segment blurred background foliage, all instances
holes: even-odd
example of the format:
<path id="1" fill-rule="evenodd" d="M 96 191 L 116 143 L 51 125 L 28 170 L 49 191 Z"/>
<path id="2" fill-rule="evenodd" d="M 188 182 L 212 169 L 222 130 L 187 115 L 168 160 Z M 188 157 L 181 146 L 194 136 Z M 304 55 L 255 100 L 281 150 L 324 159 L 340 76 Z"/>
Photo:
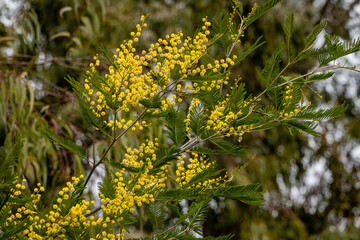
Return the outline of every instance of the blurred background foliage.
<path id="1" fill-rule="evenodd" d="M 142 14 L 150 14 L 147 20 L 148 26 L 144 31 L 138 49 L 146 48 L 149 44 L 170 33 L 182 30 L 185 36 L 193 34 L 205 15 L 214 20 L 222 10 L 232 12 L 230 1 L 220 0 L 117 0 L 0 0 L 0 145 L 11 140 L 19 133 L 26 133 L 25 147 L 16 169 L 21 176 L 27 179 L 31 187 L 39 181 L 47 188 L 47 196 L 43 203 L 48 204 L 56 190 L 73 176 L 85 171 L 91 164 L 50 142 L 39 134 L 37 127 L 48 126 L 62 136 L 72 139 L 87 148 L 96 147 L 99 152 L 107 145 L 106 141 L 83 122 L 70 87 L 64 79 L 68 75 L 80 80 L 93 56 L 98 53 L 100 44 L 114 50 L 134 29 Z M 347 72 L 340 72 L 336 77 L 322 84 L 313 84 L 314 89 L 322 91 L 323 99 L 319 99 L 309 90 L 311 101 L 330 106 L 346 101 L 350 106 L 346 114 L 341 118 L 320 123 L 318 130 L 323 134 L 318 138 L 306 135 L 291 136 L 286 128 L 280 128 L 246 136 L 243 141 L 248 147 L 249 157 L 243 159 L 231 156 L 218 157 L 219 164 L 230 171 L 256 155 L 251 164 L 233 180 L 238 184 L 262 182 L 267 201 L 263 207 L 254 207 L 230 200 L 214 199 L 210 204 L 211 210 L 205 224 L 205 235 L 221 235 L 234 232 L 236 239 L 357 239 L 360 234 L 360 122 L 359 75 Z M 301 49 L 306 36 L 315 24 L 326 18 L 331 19 L 326 29 L 328 33 L 338 35 L 347 40 L 360 35 L 360 2 L 353 0 L 286 0 L 247 29 L 241 45 L 235 50 L 239 53 L 248 47 L 261 35 L 268 42 L 234 69 L 233 76 L 239 75 L 248 87 L 248 92 L 259 93 L 264 89 L 264 84 L 259 79 L 259 73 L 272 52 L 283 39 L 282 24 L 289 9 L 295 13 L 294 36 L 294 50 Z M 109 157 L 115 161 L 121 158 L 125 146 L 133 146 L 142 141 L 146 134 L 138 135 L 126 135 L 116 144 Z M 314 67 L 315 61 L 300 62 L 287 73 L 305 73 Z M 166 143 L 167 139 L 162 134 L 164 125 L 160 122 L 149 127 L 149 133 L 159 137 L 161 142 Z M 96 183 L 105 175 L 102 169 L 97 174 L 89 191 L 96 192 Z M 359 54 L 343 60 L 353 65 L 359 64 Z M 244 13 L 251 9 L 255 1 L 243 0 Z"/>

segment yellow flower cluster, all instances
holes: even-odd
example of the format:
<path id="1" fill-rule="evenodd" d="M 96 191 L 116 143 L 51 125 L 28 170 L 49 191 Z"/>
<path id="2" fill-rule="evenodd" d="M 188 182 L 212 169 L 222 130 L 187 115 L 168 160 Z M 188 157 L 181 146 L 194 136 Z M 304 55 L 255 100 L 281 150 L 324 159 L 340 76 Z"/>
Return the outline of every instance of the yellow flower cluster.
<path id="1" fill-rule="evenodd" d="M 293 110 L 287 111 L 287 107 L 291 106 L 291 102 L 293 98 L 293 94 L 294 90 L 293 82 L 291 82 L 285 89 L 285 94 L 283 106 L 285 110 L 281 112 L 280 113 L 280 117 L 286 120 L 292 117 L 297 114 L 300 110 L 300 107 L 298 106 Z"/>
<path id="2" fill-rule="evenodd" d="M 205 159 L 205 155 L 200 155 L 196 153 L 191 153 L 191 157 L 187 160 L 186 153 L 178 157 L 179 162 L 177 164 L 176 177 L 177 175 L 176 181 L 181 187 L 187 185 L 193 177 L 214 165 L 216 163 L 206 160 Z M 219 185 L 226 180 L 227 176 L 227 172 L 224 177 L 220 177 L 212 179 L 208 179 L 206 180 L 190 186 L 187 186 L 187 188 L 200 187 L 206 187 L 211 188 Z"/>
<path id="3" fill-rule="evenodd" d="M 51 210 L 45 215 L 40 214 L 38 207 L 37 207 L 41 197 L 41 192 L 46 191 L 39 183 L 31 195 L 33 199 L 32 201 L 26 203 L 24 206 L 18 207 L 14 213 L 9 213 L 10 216 L 6 219 L 5 226 L 11 228 L 16 226 L 21 223 L 22 220 L 27 220 L 32 223 L 27 228 L 22 231 L 22 239 L 27 239 L 34 240 L 43 239 L 44 236 L 48 236 L 48 239 L 52 239 L 56 236 L 63 238 L 69 228 L 76 229 L 81 232 L 85 232 L 90 226 L 101 224 L 101 220 L 94 220 L 94 218 L 89 219 L 84 215 L 90 213 L 90 209 L 94 202 L 90 202 L 83 200 L 75 204 L 72 194 L 77 194 L 76 191 L 77 186 L 84 176 L 82 174 L 79 178 L 75 177 L 72 178 L 73 183 L 68 182 L 66 187 L 65 187 L 60 190 Z M 17 184 L 14 196 L 19 196 L 25 189 L 25 185 Z"/>
<path id="4" fill-rule="evenodd" d="M 104 78 L 100 77 L 96 69 L 100 64 L 100 60 L 95 56 L 95 64 L 90 64 L 90 68 L 87 74 L 84 86 L 87 91 L 86 98 L 97 116 L 105 118 L 109 110 L 128 112 L 135 107 L 144 107 L 141 103 L 144 100 L 150 100 L 156 96 L 163 96 L 171 90 L 175 93 L 172 99 L 166 98 L 161 101 L 161 109 L 165 110 L 170 106 L 175 105 L 175 101 L 182 102 L 182 95 L 189 93 L 195 93 L 201 91 L 210 91 L 214 88 L 219 89 L 221 84 L 227 84 L 228 76 L 229 75 L 225 74 L 216 80 L 197 82 L 186 85 L 183 89 L 183 83 L 191 76 L 196 76 L 214 75 L 234 64 L 235 56 L 217 60 L 212 63 L 205 64 L 201 64 L 200 58 L 205 55 L 207 51 L 208 37 L 210 33 L 209 29 L 211 25 L 206 18 L 202 19 L 204 23 L 200 30 L 194 38 L 186 37 L 183 41 L 183 36 L 182 32 L 174 33 L 159 39 L 155 44 L 151 44 L 148 50 L 138 51 L 133 45 L 138 41 L 143 27 L 146 27 L 145 16 L 141 16 L 141 24 L 136 25 L 137 31 L 131 33 L 132 39 L 126 41 L 116 50 L 117 54 L 113 56 L 113 62 Z M 127 129 L 131 123 L 122 119 L 121 121 L 114 119 L 103 120 L 109 127 L 121 129 Z M 146 126 L 146 123 L 137 123 L 133 130 Z M 155 108 L 148 111 L 159 112 Z"/>
<path id="5" fill-rule="evenodd" d="M 121 215 L 127 212 L 133 212 L 135 205 L 140 206 L 144 203 L 148 204 L 154 201 L 157 193 L 165 188 L 165 183 L 167 179 L 168 166 L 164 165 L 159 172 L 151 173 L 151 169 L 153 169 L 153 164 L 157 159 L 156 151 L 158 146 L 158 142 L 147 141 L 147 143 L 142 145 L 138 148 L 133 148 L 135 149 L 128 148 L 122 163 L 125 167 L 120 172 L 116 172 L 115 184 L 115 197 L 112 199 L 103 195 L 105 194 L 100 194 L 101 200 L 104 204 L 102 207 L 105 216 L 110 216 L 114 219 L 122 220 Z M 133 168 L 133 172 L 129 171 Z M 128 171 L 124 169 L 131 169 Z"/>
<path id="6" fill-rule="evenodd" d="M 228 111 L 227 107 L 229 103 L 229 95 L 227 95 L 224 101 L 220 102 L 215 108 L 215 109 L 209 112 L 208 115 L 206 130 L 215 130 L 214 136 L 215 135 L 222 137 L 229 137 L 232 135 L 239 136 L 239 140 L 244 133 L 249 131 L 254 128 L 254 124 L 239 126 L 233 126 L 235 122 L 250 113 L 255 108 L 256 104 L 259 99 L 253 98 L 255 99 L 244 100 L 238 103 L 237 110 L 236 112 Z M 191 116 L 197 113 L 197 112 L 201 112 L 202 106 L 199 99 L 193 98 L 189 111 L 185 121 L 186 123 L 186 129 L 188 137 L 190 138 L 192 134 L 190 128 Z M 242 112 L 245 108 L 246 112 Z"/>
<path id="7" fill-rule="evenodd" d="M 4 207 L 10 207 L 11 210 L 8 212 L 9 216 L 5 221 L 4 225 L 10 229 L 14 228 L 22 223 L 22 221 L 27 219 L 30 220 L 34 220 L 35 215 L 35 220 L 40 218 L 37 215 L 38 211 L 37 209 L 37 205 L 40 200 L 41 196 L 41 192 L 43 192 L 46 190 L 38 183 L 31 196 L 32 200 L 28 202 L 26 202 L 23 206 L 19 206 L 15 203 L 7 202 Z M 15 191 L 10 197 L 16 197 L 25 196 L 25 192 L 26 188 L 25 185 L 26 181 L 24 178 L 23 184 L 16 184 Z M 28 236 L 27 240 L 28 239 L 41 239 L 39 235 L 35 232 L 31 232 L 33 226 L 31 225 L 22 232 L 23 236 Z"/>

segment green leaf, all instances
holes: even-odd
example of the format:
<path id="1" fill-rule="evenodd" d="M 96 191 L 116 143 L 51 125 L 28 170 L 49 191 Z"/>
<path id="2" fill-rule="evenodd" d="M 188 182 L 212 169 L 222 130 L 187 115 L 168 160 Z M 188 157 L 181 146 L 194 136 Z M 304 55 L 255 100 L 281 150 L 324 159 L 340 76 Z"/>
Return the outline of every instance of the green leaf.
<path id="1" fill-rule="evenodd" d="M 197 202 L 193 202 L 190 206 L 187 213 L 181 216 L 176 220 L 175 224 L 185 223 L 185 220 L 187 220 L 188 226 L 190 229 L 194 229 L 194 224 L 205 220 L 206 215 L 205 213 L 207 210 L 208 209 L 207 202 L 203 201 L 202 201 L 198 203 Z"/>
<path id="2" fill-rule="evenodd" d="M 299 113 L 292 117 L 292 119 L 314 120 L 320 120 L 334 118 L 343 115 L 346 110 L 348 106 L 345 102 L 342 104 L 329 109 L 322 109 L 315 111 L 314 108 L 310 108 L 310 107 L 305 110 L 299 112 Z"/>
<path id="3" fill-rule="evenodd" d="M 326 47 L 318 49 L 310 49 L 306 51 L 301 52 L 297 57 L 298 62 L 299 61 L 310 57 L 317 56 L 323 54 L 325 54 L 334 50 L 335 48 L 335 46 Z"/>
<path id="4" fill-rule="evenodd" d="M 69 140 L 58 135 L 49 129 L 47 128 L 40 128 L 38 129 L 40 133 L 51 140 L 51 141 L 60 146 L 67 149 L 81 157 L 84 158 L 87 156 L 87 152 L 84 148 Z"/>
<path id="5" fill-rule="evenodd" d="M 102 44 L 99 46 L 99 50 L 102 54 L 108 63 L 109 64 L 116 68 L 116 64 L 115 64 L 113 55 L 114 55 L 111 50 L 107 48 L 103 45 Z"/>
<path id="6" fill-rule="evenodd" d="M 248 18 L 247 18 L 245 23 L 244 26 L 245 28 L 249 26 L 252 23 L 269 11 L 272 8 L 282 0 L 269 0 L 264 4 L 258 7 L 257 8 L 256 10 L 252 12 Z"/>
<path id="7" fill-rule="evenodd" d="M 17 175 L 15 171 L 15 164 L 16 164 L 22 149 L 24 140 L 22 136 L 18 136 L 15 140 L 14 143 L 10 143 L 7 141 L 5 141 L 4 146 L 0 146 L 0 170 L 1 168 L 0 175 L 0 190 L 2 191 L 11 189 L 14 185 L 15 184 Z"/>
<path id="8" fill-rule="evenodd" d="M 290 62 L 290 56 L 292 55 L 291 44 L 291 40 L 293 32 L 294 12 L 289 12 L 288 11 L 287 16 L 285 20 L 285 23 L 283 27 L 284 34 L 285 36 L 285 40 L 288 51 L 288 59 Z"/>
<path id="9" fill-rule="evenodd" d="M 219 34 L 221 33 L 216 33 L 210 40 L 206 45 L 207 49 L 209 48 L 216 43 L 217 43 L 223 38 L 224 34 L 225 33 Z"/>
<path id="10" fill-rule="evenodd" d="M 264 200 L 262 196 L 262 192 L 257 192 L 258 188 L 262 185 L 259 183 L 255 183 L 257 184 L 251 184 L 243 186 L 231 186 L 219 188 L 219 189 L 215 194 L 215 196 L 228 198 L 231 199 L 236 200 L 252 205 L 256 205 L 258 206 L 263 204 Z"/>
<path id="11" fill-rule="evenodd" d="M 168 202 L 167 206 L 171 213 L 172 213 L 176 216 L 174 217 L 180 217 L 182 214 L 180 211 L 179 207 L 173 204 L 169 203 Z"/>
<path id="12" fill-rule="evenodd" d="M 262 42 L 259 41 L 263 38 L 262 37 L 261 35 L 250 48 L 246 48 L 248 49 L 240 55 L 241 56 L 238 56 L 234 62 L 235 63 L 234 66 L 241 61 L 251 53 L 255 50 L 267 42 L 264 41 Z"/>
<path id="13" fill-rule="evenodd" d="M 189 127 L 192 132 L 197 136 L 201 137 L 204 133 L 205 132 L 205 128 L 207 125 L 207 116 L 204 112 L 204 108 L 202 107 L 194 107 L 192 111 L 190 111 L 190 116 Z"/>
<path id="14" fill-rule="evenodd" d="M 114 199 L 116 196 L 115 197 L 116 190 L 114 182 L 114 178 L 112 174 L 107 174 L 104 178 L 102 184 L 100 181 L 99 186 L 99 190 L 105 197 L 110 199 Z"/>
<path id="15" fill-rule="evenodd" d="M 324 20 L 319 23 L 319 24 L 314 27 L 312 31 L 307 37 L 305 40 L 305 49 L 309 48 L 313 43 L 316 39 L 316 38 L 321 31 L 323 30 L 326 25 L 328 21 L 329 20 Z"/>
<path id="16" fill-rule="evenodd" d="M 88 92 L 82 84 L 81 84 L 73 78 L 69 76 L 65 77 L 66 81 L 73 87 L 73 89 L 81 93 L 88 94 Z"/>
<path id="17" fill-rule="evenodd" d="M 186 126 L 185 119 L 186 117 L 184 112 L 180 110 L 176 110 L 172 108 L 171 107 L 171 111 L 169 111 L 167 116 L 165 118 L 166 122 L 165 125 L 167 129 L 167 133 L 169 138 L 173 141 L 175 145 L 179 146 L 180 145 L 185 141 L 186 137 Z"/>
<path id="18" fill-rule="evenodd" d="M 175 162 L 177 161 L 177 157 L 179 154 L 180 150 L 174 145 L 169 148 L 170 149 L 163 148 L 157 149 L 155 152 L 157 158 L 155 162 L 153 162 L 153 169 L 150 170 L 150 173 L 153 173 L 161 171 L 161 167 L 171 162 Z"/>
<path id="19" fill-rule="evenodd" d="M 170 76 L 172 79 L 172 80 L 176 81 L 180 79 L 182 75 L 181 72 L 180 66 L 178 65 L 176 65 L 175 68 L 171 69 L 170 72 Z"/>
<path id="20" fill-rule="evenodd" d="M 219 155 L 226 154 L 229 152 L 226 150 L 216 150 L 205 147 L 196 147 L 192 149 L 192 153 L 193 152 L 200 154 L 205 154 L 209 155 L 210 154 L 215 155 Z"/>
<path id="21" fill-rule="evenodd" d="M 208 191 L 210 190 L 206 191 L 204 187 L 195 187 L 197 188 L 181 189 L 167 189 L 163 191 L 158 194 L 157 199 L 161 200 L 178 201 L 179 201 L 183 199 L 194 200 L 200 197 L 206 196 L 206 194 L 212 193 L 216 190 Z"/>
<path id="22" fill-rule="evenodd" d="M 244 83 L 242 83 L 237 87 L 234 86 L 232 90 L 231 91 L 229 99 L 225 112 L 227 112 L 231 111 L 234 113 L 236 113 L 240 111 L 241 110 L 240 108 L 243 103 L 245 96 L 246 92 Z"/>
<path id="23" fill-rule="evenodd" d="M 200 199 L 208 198 L 216 196 L 217 197 L 223 197 L 243 202 L 247 204 L 254 205 L 262 205 L 264 200 L 262 196 L 262 192 L 257 191 L 262 184 L 259 183 L 242 186 L 223 186 L 211 189 L 208 189 L 203 187 L 199 187 L 187 189 L 167 189 L 160 193 L 157 197 L 160 200 L 179 201 L 183 199 L 193 200 Z"/>
<path id="24" fill-rule="evenodd" d="M 230 73 L 230 71 L 226 71 L 226 72 L 219 74 L 213 74 L 201 76 L 196 76 L 190 75 L 185 78 L 186 80 L 193 81 L 200 81 L 198 82 L 209 81 L 220 80 L 224 79 L 228 77 Z"/>
<path id="25" fill-rule="evenodd" d="M 245 146 L 238 146 L 227 141 L 222 139 L 219 139 L 215 140 L 211 140 L 213 143 L 219 147 L 224 151 L 229 154 L 231 154 L 242 157 L 247 156 L 247 154 L 245 150 L 244 151 Z"/>
<path id="26" fill-rule="evenodd" d="M 165 210 L 164 212 L 165 203 L 163 202 L 157 201 L 155 202 L 145 206 L 145 213 L 146 215 L 150 220 L 157 228 L 162 227 L 163 227 L 165 220 Z"/>
<path id="27" fill-rule="evenodd" d="M 221 94 L 220 90 L 215 88 L 212 88 L 211 91 L 201 91 L 195 94 L 188 94 L 189 97 L 194 97 L 199 99 L 204 105 L 207 109 L 209 109 L 214 110 L 215 108 L 219 103 L 221 101 L 224 99 L 223 94 Z"/>
<path id="28" fill-rule="evenodd" d="M 0 232 L 0 239 L 4 240 L 7 239 L 14 239 L 14 236 L 18 236 L 21 234 L 18 234 L 22 232 L 26 229 L 30 227 L 33 223 L 32 221 L 24 220 L 17 224 L 15 227 L 8 229 L 5 230 L 5 229 Z"/>
<path id="29" fill-rule="evenodd" d="M 286 127 L 287 126 L 290 130 L 292 126 L 294 129 L 292 130 L 294 133 L 295 129 L 300 133 L 305 132 L 317 137 L 318 137 L 321 135 L 313 129 L 317 128 L 315 127 L 317 126 L 316 123 L 308 121 L 302 121 L 304 122 L 297 121 L 293 120 L 295 121 L 290 120 L 292 121 L 287 121 L 283 123 Z"/>
<path id="30" fill-rule="evenodd" d="M 322 54 L 318 56 L 319 65 L 320 67 L 326 65 L 326 64 L 339 58 L 355 52 L 360 51 L 360 38 L 355 39 L 351 41 L 341 42 L 340 41 L 339 37 L 335 36 L 331 36 L 326 34 L 325 36 L 325 40 L 328 47 L 334 47 L 335 49 L 326 53 Z"/>
<path id="31" fill-rule="evenodd" d="M 282 54 L 284 44 L 282 42 L 273 54 L 271 57 L 266 63 L 264 68 L 261 73 L 261 78 L 264 82 L 265 81 L 267 87 L 268 87 L 272 84 L 279 72 L 280 65 L 281 59 L 281 52 Z"/>
<path id="32" fill-rule="evenodd" d="M 232 34 L 232 29 L 228 27 L 231 26 L 229 14 L 224 12 L 225 11 L 221 11 L 217 19 L 215 19 L 212 25 L 212 29 L 215 34 L 215 36 L 217 35 L 219 36 L 216 42 L 219 45 L 224 49 L 227 49 L 233 42 L 231 39 L 230 35 Z"/>
<path id="33" fill-rule="evenodd" d="M 298 129 L 294 127 L 290 127 L 289 130 L 291 135 L 294 136 L 295 136 L 301 133 Z"/>
<path id="34" fill-rule="evenodd" d="M 304 79 L 304 82 L 308 83 L 310 82 L 321 81 L 327 79 L 331 77 L 336 73 L 334 72 L 326 72 L 328 73 L 324 73 L 312 75 Z"/>

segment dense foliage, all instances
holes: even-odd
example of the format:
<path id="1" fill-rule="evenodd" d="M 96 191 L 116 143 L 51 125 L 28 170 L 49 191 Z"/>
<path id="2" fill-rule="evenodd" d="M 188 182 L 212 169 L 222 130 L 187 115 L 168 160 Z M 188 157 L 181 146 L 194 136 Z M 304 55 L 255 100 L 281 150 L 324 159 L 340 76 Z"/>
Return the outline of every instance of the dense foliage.
<path id="1" fill-rule="evenodd" d="M 38 238 L 42 237 L 55 238 L 123 238 L 127 230 L 130 238 L 137 231 L 157 239 L 191 239 L 195 236 L 202 236 L 206 212 L 213 201 L 229 198 L 253 205 L 261 204 L 263 199 L 259 190 L 260 184 L 237 185 L 232 181 L 249 162 L 244 163 L 235 169 L 222 170 L 215 157 L 219 155 L 234 156 L 246 159 L 247 153 L 243 145 L 248 135 L 281 126 L 287 127 L 293 136 L 304 132 L 318 137 L 315 121 L 336 117 L 344 113 L 347 104 L 321 110 L 308 100 L 312 98 L 307 89 L 321 97 L 309 84 L 332 77 L 335 69 L 356 69 L 334 63 L 338 58 L 359 51 L 360 41 L 343 42 L 336 36 L 324 35 L 326 45 L 317 49 L 314 43 L 328 21 L 321 21 L 302 42 L 294 34 L 294 13 L 288 13 L 283 24 L 284 40 L 270 56 L 259 75 L 264 84 L 264 90 L 250 94 L 249 88 L 239 76 L 234 76 L 235 67 L 242 64 L 248 55 L 265 44 L 259 36 L 248 48 L 242 45 L 254 22 L 279 1 L 270 1 L 260 6 L 256 5 L 243 17 L 243 5 L 234 1 L 229 15 L 223 12 L 212 22 L 204 18 L 202 27 L 191 37 L 184 37 L 181 31 L 164 36 L 149 46 L 146 41 L 140 42 L 147 24 L 144 15 L 129 40 L 125 41 L 113 52 L 105 47 L 99 47 L 102 53 L 91 60 L 87 58 L 55 58 L 51 60 L 72 68 L 78 59 L 92 62 L 80 85 L 82 77 L 66 77 L 72 87 L 80 107 L 76 111 L 81 113 L 86 125 L 82 124 L 76 143 L 69 139 L 76 128 L 71 122 L 49 121 L 42 117 L 39 122 L 25 119 L 37 119 L 36 115 L 32 87 L 15 80 L 24 78 L 8 70 L 4 74 L 8 80 L 2 82 L 5 124 L 7 120 L 8 103 L 23 105 L 22 111 L 12 113 L 13 124 L 4 128 L 7 137 L 1 150 L 1 163 L 4 170 L 1 176 L 1 237 Z M 51 161 L 50 167 L 44 162 L 33 160 L 35 172 L 25 168 L 19 157 L 21 153 L 36 152 L 37 158 L 56 159 L 54 150 L 64 148 L 60 153 L 74 162 Z M 42 138 L 42 142 L 23 147 L 32 136 L 18 136 L 11 145 L 12 137 L 30 127 L 33 131 L 50 139 L 56 146 Z M 310 71 L 300 74 L 289 73 L 289 69 L 316 56 L 319 64 Z M 94 194 L 88 194 L 89 186 L 104 165 L 107 174 L 99 186 L 99 198 Z M 57 174 L 61 177 L 61 165 L 72 178 L 66 183 L 56 178 Z M 34 38 L 29 50 L 30 55 L 17 55 L 29 60 L 39 39 Z M 68 32 L 62 32 L 49 38 L 70 37 L 78 44 L 78 40 Z M 60 181 L 65 185 L 58 190 L 52 189 L 47 193 L 47 185 L 53 186 Z M 80 18 L 89 32 L 91 27 L 86 14 Z M 32 64 L 42 64 L 34 60 L 26 61 L 27 68 L 31 70 Z M 294 45 L 293 39 L 304 44 L 299 51 Z M 36 36 L 35 32 L 26 36 L 18 34 L 19 39 Z M 31 21 L 37 21 L 35 12 L 30 11 Z M 60 10 L 61 17 L 70 9 L 65 7 Z M 231 234 L 214 239 L 231 239 Z M 68 45 L 70 53 L 76 55 L 76 50 Z M 59 90 L 68 93 L 63 83 Z M 94 127 L 94 131 L 86 131 L 89 125 Z M 47 111 L 45 104 L 38 113 Z M 64 129 L 70 136 L 64 138 Z M 46 188 L 39 183 L 40 176 Z M 27 90 L 30 94 L 30 102 L 26 95 Z M 41 146 L 45 151 L 36 151 Z"/>

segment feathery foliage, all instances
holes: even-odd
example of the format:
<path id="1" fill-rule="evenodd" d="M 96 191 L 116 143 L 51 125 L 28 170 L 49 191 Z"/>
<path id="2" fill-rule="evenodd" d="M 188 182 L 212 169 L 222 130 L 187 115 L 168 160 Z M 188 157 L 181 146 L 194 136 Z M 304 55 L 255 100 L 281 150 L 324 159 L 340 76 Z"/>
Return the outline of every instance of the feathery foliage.
<path id="1" fill-rule="evenodd" d="M 165 116 L 166 121 L 165 125 L 167 129 L 167 133 L 169 138 L 173 141 L 176 146 L 180 145 L 185 142 L 186 136 L 186 125 L 184 121 L 186 117 L 183 111 L 179 110 L 176 110 L 172 108 L 168 112 L 166 118 Z"/>
<path id="2" fill-rule="evenodd" d="M 17 175 L 15 169 L 15 163 L 16 163 L 20 153 L 22 149 L 24 139 L 20 136 L 14 141 L 13 145 L 7 141 L 5 142 L 4 146 L 0 146 L 0 166 L 2 170 L 1 172 L 0 170 L 0 191 L 8 191 L 12 188 L 14 187 Z"/>
<path id="3" fill-rule="evenodd" d="M 58 135 L 49 129 L 47 128 L 43 128 L 39 129 L 39 131 L 41 134 L 48 138 L 56 144 L 71 151 L 72 152 L 83 158 L 87 156 L 87 152 L 86 149 L 67 139 Z"/>
<path id="4" fill-rule="evenodd" d="M 269 1 L 268 1 L 264 4 L 256 8 L 250 15 L 246 20 L 245 23 L 245 27 L 247 27 L 252 23 L 258 19 L 266 13 L 271 9 L 282 0 L 271 0 Z"/>
<path id="5" fill-rule="evenodd" d="M 271 0 L 260 6 L 256 4 L 246 16 L 240 2 L 233 0 L 233 11 L 230 15 L 223 10 L 213 24 L 205 17 L 202 25 L 192 37 L 184 37 L 182 32 L 170 34 L 150 45 L 148 49 L 138 49 L 136 44 L 146 25 L 146 16 L 142 16 L 129 40 L 123 42 L 115 53 L 101 46 L 100 50 L 107 63 L 100 65 L 102 59 L 96 56 L 84 76 L 84 85 L 70 77 L 66 77 L 77 98 L 84 121 L 106 136 L 93 140 L 93 161 L 86 173 L 74 177 L 61 188 L 49 207 L 43 207 L 40 199 L 44 188 L 38 185 L 29 195 L 24 183 L 16 183 L 15 162 L 21 152 L 22 142 L 20 138 L 13 145 L 5 144 L 0 150 L 0 167 L 5 170 L 0 173 L 0 239 L 25 239 L 59 238 L 68 239 L 129 239 L 131 229 L 149 229 L 151 236 L 133 239 L 195 239 L 194 232 L 202 239 L 225 240 L 233 238 L 231 234 L 219 237 L 203 237 L 203 227 L 209 208 L 209 202 L 215 197 L 230 199 L 259 207 L 264 201 L 260 183 L 244 185 L 234 185 L 230 180 L 251 162 L 249 161 L 229 173 L 224 169 L 220 169 L 212 155 L 219 154 L 230 154 L 243 158 L 248 157 L 242 136 L 284 125 L 293 135 L 304 132 L 319 137 L 316 128 L 317 121 L 336 117 L 344 113 L 347 108 L 346 103 L 327 109 L 318 109 L 310 103 L 304 107 L 304 102 L 309 102 L 304 93 L 303 88 L 311 88 L 311 82 L 324 80 L 333 76 L 336 69 L 345 67 L 330 63 L 341 57 L 360 50 L 360 40 L 342 42 L 339 37 L 325 35 L 326 46 L 313 50 L 314 42 L 328 21 L 323 21 L 315 27 L 306 39 L 304 49 L 298 53 L 293 51 L 294 13 L 288 12 L 283 27 L 284 41 L 280 44 L 266 63 L 259 77 L 265 84 L 265 89 L 258 95 L 251 94 L 239 76 L 235 81 L 231 71 L 233 67 L 265 43 L 260 35 L 250 48 L 244 49 L 239 56 L 235 55 L 242 38 L 251 24 L 281 1 Z M 86 163 L 90 162 L 88 150 L 46 128 L 41 128 L 39 132 L 56 144 L 80 156 Z M 288 68 L 301 60 L 316 56 L 319 64 L 311 73 L 287 75 Z M 89 181 L 93 180 L 99 166 L 105 166 L 105 176 L 98 185 L 99 195 L 94 199 L 86 194 Z M 214 55 L 210 48 L 218 48 L 222 48 L 224 59 Z M 88 27 L 93 23 L 84 15 L 80 20 Z M 131 134 L 141 135 L 140 141 L 133 141 Z M 165 125 L 159 128 L 155 125 L 160 123 Z M 105 64 L 109 69 L 103 70 Z"/>
<path id="6" fill-rule="evenodd" d="M 292 45 L 291 47 L 292 41 L 291 43 L 293 31 L 294 13 L 292 12 L 288 12 L 287 16 L 285 20 L 285 25 L 284 23 L 283 29 L 285 37 L 285 41 L 287 49 L 288 57 L 288 58 L 290 62 L 290 57 L 292 54 Z"/>

